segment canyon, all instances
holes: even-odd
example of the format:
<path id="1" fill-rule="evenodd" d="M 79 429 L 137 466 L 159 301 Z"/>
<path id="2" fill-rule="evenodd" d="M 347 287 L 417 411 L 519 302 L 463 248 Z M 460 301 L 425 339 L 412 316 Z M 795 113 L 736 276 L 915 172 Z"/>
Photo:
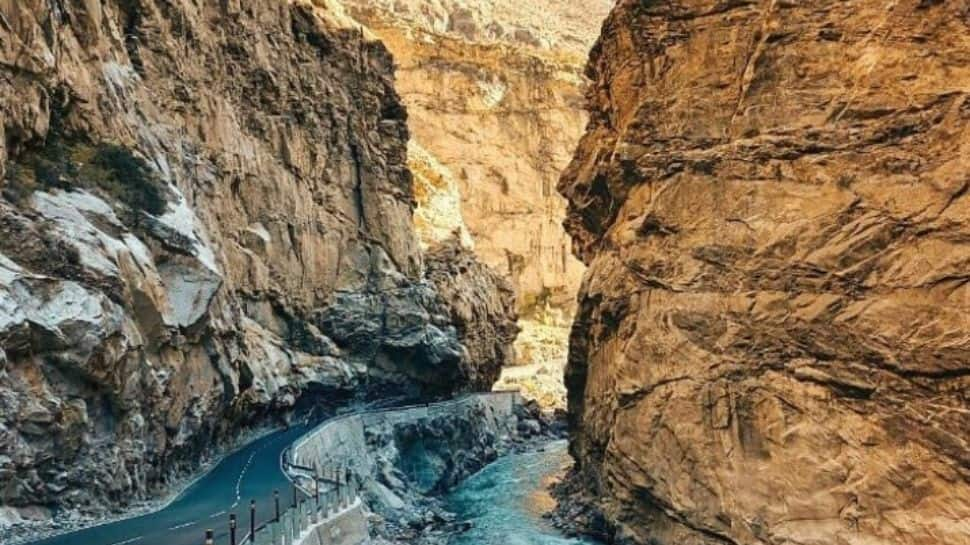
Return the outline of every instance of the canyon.
<path id="1" fill-rule="evenodd" d="M 408 111 L 411 134 L 408 163 L 415 174 L 417 205 L 415 220 L 420 240 L 427 245 L 454 238 L 511 283 L 516 292 L 520 332 L 515 342 L 517 367 L 506 370 L 499 388 L 520 388 L 549 407 L 564 407 L 565 393 L 561 378 L 566 359 L 567 337 L 584 266 L 572 254 L 571 241 L 560 225 L 565 217 L 565 199 L 554 190 L 560 173 L 567 165 L 587 120 L 583 106 L 583 65 L 613 0 L 524 2 L 509 0 L 470 1 L 414 0 L 342 0 L 349 16 L 382 40 L 394 56 L 397 89 Z"/>
<path id="2" fill-rule="evenodd" d="M 236 481 L 235 497 L 219 498 L 236 509 L 241 487 L 286 482 L 276 459 L 338 467 L 354 475 L 376 543 L 587 543 L 585 536 L 620 545 L 970 545 L 970 6 L 966 1 L 598 0 L 0 0 L 0 541 L 132 513 L 171 495 L 222 455 L 229 462 L 204 482 Z M 548 443 L 567 427 L 573 467 L 554 486 L 555 501 L 538 490 L 564 462 L 563 444 Z M 281 475 L 245 475 L 254 458 Z M 194 505 L 158 516 L 176 526 Z M 474 523 L 453 517 L 491 508 Z"/>
<path id="3" fill-rule="evenodd" d="M 763 2 L 691 0 L 664 2 L 621 0 L 608 19 L 588 65 L 590 125 L 559 187 L 570 201 L 566 225 L 587 268 L 571 338 L 566 375 L 573 454 L 578 461 L 572 492 L 588 496 L 613 542 L 636 544 L 967 545 L 970 541 L 970 207 L 970 12 L 966 2 Z"/>

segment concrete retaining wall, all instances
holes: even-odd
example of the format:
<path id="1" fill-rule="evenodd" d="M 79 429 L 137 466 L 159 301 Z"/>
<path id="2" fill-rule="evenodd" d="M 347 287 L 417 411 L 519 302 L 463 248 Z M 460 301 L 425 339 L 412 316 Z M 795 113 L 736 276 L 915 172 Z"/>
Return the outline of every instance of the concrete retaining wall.
<path id="1" fill-rule="evenodd" d="M 307 525 L 300 538 L 286 544 L 301 545 L 364 545 L 370 541 L 363 505 L 356 491 L 356 485 L 350 490 L 351 496 L 345 495 L 347 472 L 359 476 L 372 477 L 377 470 L 375 458 L 367 443 L 366 430 L 372 428 L 386 428 L 443 416 L 450 417 L 474 411 L 477 419 L 476 425 L 484 425 L 498 434 L 499 441 L 515 433 L 517 421 L 515 407 L 523 401 L 517 392 L 495 392 L 482 394 L 471 394 L 449 401 L 391 409 L 370 411 L 333 418 L 318 426 L 295 442 L 286 455 L 284 467 L 293 482 L 310 494 L 315 479 L 321 479 L 318 483 L 336 478 L 338 484 L 331 490 L 327 490 L 327 498 L 336 493 L 338 498 L 352 498 L 351 508 Z"/>
<path id="2" fill-rule="evenodd" d="M 517 392 L 496 392 L 480 394 L 471 394 L 451 401 L 392 409 L 370 411 L 338 417 L 325 422 L 295 442 L 287 454 L 284 466 L 291 479 L 310 493 L 309 487 L 315 477 L 329 478 L 338 475 L 341 481 L 348 472 L 358 476 L 372 477 L 376 471 L 376 460 L 366 441 L 366 429 L 402 425 L 443 416 L 450 417 L 473 411 L 477 418 L 487 420 L 475 422 L 497 432 L 499 441 L 515 433 L 517 423 L 516 408 L 522 401 Z M 295 545 L 362 545 L 369 541 L 366 518 L 361 501 L 354 492 L 353 500 L 355 507 L 311 526 L 299 541 L 294 540 Z M 316 468 L 313 473 L 305 468 Z"/>
<path id="3" fill-rule="evenodd" d="M 478 406 L 494 421 L 494 428 L 504 434 L 514 433 L 516 421 L 515 406 L 521 403 L 521 396 L 516 392 L 494 392 L 468 395 L 451 401 L 393 409 L 372 411 L 335 418 L 325 422 L 294 443 L 289 455 L 292 463 L 300 466 L 320 468 L 325 471 L 329 468 L 347 468 L 357 475 L 371 475 L 374 471 L 374 459 L 366 443 L 365 430 L 373 426 L 397 425 L 443 415 L 450 415 L 467 408 Z"/>
<path id="4" fill-rule="evenodd" d="M 369 542 L 369 534 L 365 515 L 362 503 L 358 500 L 349 509 L 309 527 L 304 533 L 300 541 L 295 545 L 361 545 Z"/>

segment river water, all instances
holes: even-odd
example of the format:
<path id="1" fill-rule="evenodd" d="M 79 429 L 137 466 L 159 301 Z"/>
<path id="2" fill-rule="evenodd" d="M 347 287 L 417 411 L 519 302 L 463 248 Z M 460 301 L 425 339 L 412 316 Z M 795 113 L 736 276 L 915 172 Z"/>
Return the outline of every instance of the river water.
<path id="1" fill-rule="evenodd" d="M 510 455 L 501 458 L 464 482 L 446 498 L 446 508 L 473 525 L 469 531 L 453 536 L 448 545 L 597 545 L 596 541 L 566 538 L 541 516 L 554 507 L 555 502 L 548 492 L 548 485 L 565 471 L 571 463 L 565 440 L 548 444 L 542 451 Z"/>

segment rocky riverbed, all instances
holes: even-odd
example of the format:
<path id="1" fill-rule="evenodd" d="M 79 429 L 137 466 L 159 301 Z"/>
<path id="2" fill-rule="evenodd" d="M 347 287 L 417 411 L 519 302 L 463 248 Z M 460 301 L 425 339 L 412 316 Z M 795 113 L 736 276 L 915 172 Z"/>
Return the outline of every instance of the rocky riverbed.
<path id="1" fill-rule="evenodd" d="M 565 438 L 565 423 L 559 415 L 542 411 L 534 401 L 516 406 L 510 429 L 492 424 L 487 414 L 478 406 L 449 415 L 388 426 L 376 426 L 367 431 L 368 448 L 374 454 L 373 477 L 364 477 L 362 487 L 366 489 L 365 498 L 373 513 L 370 521 L 372 533 L 381 542 L 399 544 L 442 545 L 450 543 L 454 536 L 470 529 L 470 524 L 449 502 L 450 495 L 461 488 L 482 470 L 509 457 L 537 451 L 549 442 Z"/>
<path id="2" fill-rule="evenodd" d="M 504 456 L 467 480 L 444 498 L 444 506 L 454 513 L 463 531 L 450 536 L 447 541 L 448 545 L 591 545 L 599 542 L 584 537 L 568 536 L 550 518 L 550 512 L 558 505 L 550 490 L 552 484 L 559 481 L 572 464 L 565 440 L 547 442 L 523 452 Z"/>

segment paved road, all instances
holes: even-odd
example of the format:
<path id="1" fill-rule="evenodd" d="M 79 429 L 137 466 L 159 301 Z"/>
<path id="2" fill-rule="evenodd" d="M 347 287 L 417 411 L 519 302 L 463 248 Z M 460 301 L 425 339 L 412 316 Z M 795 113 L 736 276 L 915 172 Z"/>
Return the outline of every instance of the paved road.
<path id="1" fill-rule="evenodd" d="M 203 545 L 206 528 L 215 529 L 216 545 L 228 545 L 228 513 L 237 513 L 240 528 L 236 534 L 241 539 L 249 530 L 249 499 L 257 499 L 257 525 L 274 516 L 272 490 L 280 489 L 282 509 L 292 500 L 292 488 L 279 467 L 280 455 L 294 440 L 307 431 L 308 427 L 300 426 L 276 432 L 252 443 L 226 458 L 161 511 L 129 519 L 34 542 L 29 545 Z"/>

